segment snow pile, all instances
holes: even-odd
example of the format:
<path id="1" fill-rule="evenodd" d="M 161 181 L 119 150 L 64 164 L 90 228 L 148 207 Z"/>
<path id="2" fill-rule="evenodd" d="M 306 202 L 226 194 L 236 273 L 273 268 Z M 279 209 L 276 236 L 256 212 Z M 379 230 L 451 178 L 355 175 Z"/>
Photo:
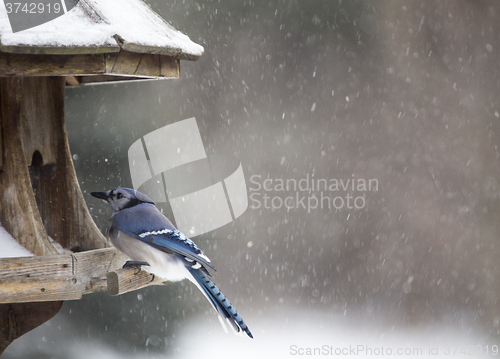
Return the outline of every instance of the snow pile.
<path id="1" fill-rule="evenodd" d="M 6 11 L 0 5 L 0 29 L 1 41 L 3 46 L 14 46 L 67 47 L 117 47 L 117 43 L 112 36 L 114 35 L 110 26 L 97 17 L 90 18 L 81 3 L 66 14 L 46 23 L 40 25 L 20 32 L 12 33 L 9 20 Z"/>
<path id="2" fill-rule="evenodd" d="M 157 48 L 156 53 L 163 53 L 162 49 L 167 48 L 176 49 L 174 52 L 185 53 L 200 57 L 204 51 L 203 47 L 193 42 L 185 35 L 175 29 L 146 5 L 142 1 L 132 0 L 120 0 L 119 5 L 112 1 L 87 0 L 94 8 L 99 9 L 100 13 L 104 16 L 113 27 L 116 34 L 120 35 L 124 40 L 125 49 L 129 44 L 135 44 L 144 45 Z M 128 50 L 133 50 L 133 46 Z"/>
<path id="3" fill-rule="evenodd" d="M 203 47 L 191 41 L 189 37 L 178 31 L 165 21 L 140 0 L 82 0 L 66 14 L 55 19 L 35 27 L 14 33 L 12 31 L 5 6 L 0 6 L 0 38 L 2 46 L 25 47 L 47 47 L 52 48 L 63 47 L 77 47 L 93 49 L 107 47 L 111 51 L 118 51 L 120 47 L 130 51 L 175 55 L 184 55 L 188 58 L 201 56 L 204 51 Z M 122 43 L 117 43 L 117 39 Z"/>
<path id="4" fill-rule="evenodd" d="M 0 258 L 19 257 L 33 256 L 33 254 L 25 248 L 18 243 L 0 224 Z"/>

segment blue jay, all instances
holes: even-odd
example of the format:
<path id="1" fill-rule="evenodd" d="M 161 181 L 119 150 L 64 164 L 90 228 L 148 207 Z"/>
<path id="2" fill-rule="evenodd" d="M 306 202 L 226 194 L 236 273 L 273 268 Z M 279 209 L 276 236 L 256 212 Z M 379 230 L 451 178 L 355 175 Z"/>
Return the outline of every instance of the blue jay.
<path id="1" fill-rule="evenodd" d="M 249 329 L 235 309 L 209 277 L 208 268 L 215 270 L 208 257 L 197 247 L 195 243 L 175 228 L 172 224 L 156 207 L 154 202 L 145 195 L 135 190 L 126 188 L 118 188 L 105 192 L 91 192 L 92 196 L 107 201 L 111 206 L 113 211 L 107 231 L 107 237 L 115 247 L 131 259 L 126 265 L 137 267 L 148 266 L 147 271 L 167 281 L 179 281 L 187 278 L 196 285 L 216 310 L 218 312 L 221 323 L 225 329 L 223 317 L 236 332 L 245 332 L 250 338 L 254 338 Z"/>

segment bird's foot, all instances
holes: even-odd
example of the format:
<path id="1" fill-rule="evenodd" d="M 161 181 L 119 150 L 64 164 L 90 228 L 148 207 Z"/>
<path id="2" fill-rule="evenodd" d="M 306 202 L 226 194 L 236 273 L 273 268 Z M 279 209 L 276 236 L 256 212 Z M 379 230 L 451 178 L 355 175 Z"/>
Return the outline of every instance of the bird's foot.
<path id="1" fill-rule="evenodd" d="M 123 266 L 123 268 L 130 267 L 138 269 L 136 270 L 138 271 L 134 274 L 137 274 L 141 271 L 141 267 L 144 266 L 149 266 L 149 263 L 142 261 L 127 261 Z"/>

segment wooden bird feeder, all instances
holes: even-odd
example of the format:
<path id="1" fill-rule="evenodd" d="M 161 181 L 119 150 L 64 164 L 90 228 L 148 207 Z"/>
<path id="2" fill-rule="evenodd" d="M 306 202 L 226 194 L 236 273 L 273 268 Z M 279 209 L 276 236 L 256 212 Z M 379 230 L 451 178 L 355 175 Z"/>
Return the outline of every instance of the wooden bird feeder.
<path id="1" fill-rule="evenodd" d="M 108 246 L 105 239 L 93 221 L 83 198 L 73 165 L 65 128 L 64 109 L 64 86 L 78 86 L 113 81 L 178 78 L 180 73 L 179 60 L 197 60 L 203 53 L 203 48 L 173 28 L 140 0 L 80 0 L 77 5 L 61 17 L 36 27 L 18 32 L 12 32 L 5 8 L 0 8 L 0 223 L 18 242 L 36 256 L 30 257 L 8 258 L 0 259 L 0 354 L 15 339 L 53 317 L 59 310 L 64 300 L 80 299 L 83 294 L 101 291 L 116 295 L 148 285 L 161 283 L 145 272 L 136 273 L 134 269 L 121 269 L 126 258 Z M 66 249 L 72 250 L 73 254 L 58 254 L 49 237 Z"/>

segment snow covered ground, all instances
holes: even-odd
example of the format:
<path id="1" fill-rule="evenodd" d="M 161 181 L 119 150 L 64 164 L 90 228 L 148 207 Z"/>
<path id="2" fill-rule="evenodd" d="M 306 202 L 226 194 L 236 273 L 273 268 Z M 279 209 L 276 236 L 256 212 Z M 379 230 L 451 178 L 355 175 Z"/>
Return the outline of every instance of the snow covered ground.
<path id="1" fill-rule="evenodd" d="M 284 317 L 265 317 L 251 323 L 255 339 L 226 334 L 214 320 L 208 325 L 206 316 L 189 322 L 185 327 L 182 334 L 171 342 L 167 352 L 157 351 L 158 347 L 163 338 L 152 333 L 148 339 L 147 351 L 130 348 L 124 340 L 117 337 L 115 342 L 105 342 L 92 336 L 92 328 L 88 328 L 90 337 L 72 335 L 67 327 L 71 325 L 64 316 L 59 316 L 17 340 L 9 347 L 5 354 L 6 359 L 39 357 L 84 359 L 89 358 L 111 359 L 174 358 L 195 358 L 206 357 L 229 358 L 315 358 L 325 357 L 346 358 L 377 358 L 383 356 L 389 356 L 401 358 L 446 358 L 472 355 L 476 358 L 487 358 L 499 353 L 498 346 L 488 342 L 480 333 L 461 328 L 449 326 L 434 326 L 411 329 L 405 329 L 395 326 L 352 325 L 341 320 L 331 321 L 328 314 L 317 311 L 311 311 L 307 313 L 287 312 Z"/>

